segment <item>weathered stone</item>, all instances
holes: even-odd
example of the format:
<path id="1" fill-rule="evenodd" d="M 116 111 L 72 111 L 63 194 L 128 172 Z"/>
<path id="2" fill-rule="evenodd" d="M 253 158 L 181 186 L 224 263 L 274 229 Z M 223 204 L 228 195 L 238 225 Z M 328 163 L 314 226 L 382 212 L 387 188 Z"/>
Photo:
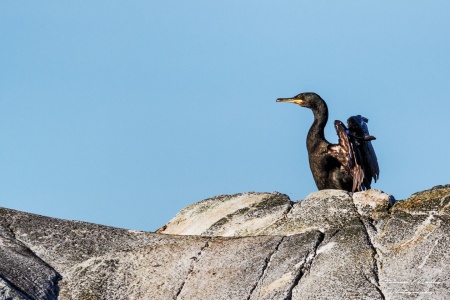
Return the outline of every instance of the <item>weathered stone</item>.
<path id="1" fill-rule="evenodd" d="M 210 241 L 208 247 L 205 248 L 197 262 L 193 268 L 191 273 L 179 295 L 178 299 L 215 299 L 219 300 L 238 299 L 248 299 L 263 274 L 271 257 L 276 250 L 277 246 L 281 241 L 283 237 L 273 236 L 260 236 L 262 237 L 240 238 L 216 238 Z M 214 296 L 211 295 L 211 290 L 214 291 Z"/>
<path id="2" fill-rule="evenodd" d="M 323 232 L 355 224 L 359 224 L 359 216 L 354 206 L 351 194 L 345 191 L 337 190 L 325 190 L 312 193 L 304 200 L 295 202 L 291 210 L 285 216 L 266 228 L 259 233 L 262 234 L 268 234 L 291 235 L 313 230 L 318 230 Z"/>
<path id="3" fill-rule="evenodd" d="M 151 245 L 125 251 L 111 252 L 100 256 L 96 256 L 71 267 L 64 272 L 64 276 L 71 279 L 61 282 L 61 299 L 172 299 L 176 298 L 197 259 L 208 242 L 208 238 L 191 237 L 181 239 L 177 237 L 166 237 Z"/>
<path id="4" fill-rule="evenodd" d="M 0 299 L 5 300 L 28 300 L 31 299 L 27 297 L 11 286 L 8 282 L 1 278 L 0 279 Z"/>
<path id="5" fill-rule="evenodd" d="M 181 211 L 167 224 L 157 231 L 158 233 L 188 235 L 227 236 L 247 236 L 258 235 L 260 231 L 282 217 L 291 207 L 291 203 L 289 199 L 286 195 L 275 192 L 273 193 L 250 193 L 230 195 L 223 195 L 210 198 L 191 205 Z"/>
<path id="6" fill-rule="evenodd" d="M 450 259 L 450 221 L 447 209 L 450 201 L 450 185 L 438 187 L 414 194 L 405 201 L 398 201 L 390 210 L 390 214 L 383 226 L 379 226 L 378 233 L 375 239 L 378 248 L 382 255 L 382 260 L 380 272 L 380 284 L 387 298 L 394 299 L 450 299 L 450 267 L 447 263 Z"/>
<path id="7" fill-rule="evenodd" d="M 55 299 L 59 293 L 59 299 L 79 300 L 158 299 L 438 299 L 450 299 L 450 268 L 447 263 L 450 258 L 450 186 L 446 185 L 414 194 L 406 200 L 394 202 L 393 197 L 380 191 L 372 190 L 352 194 L 343 191 L 327 190 L 313 193 L 304 200 L 292 203 L 287 196 L 277 193 L 253 193 L 215 197 L 190 206 L 181 212 L 161 230 L 162 234 L 127 230 L 80 222 L 61 220 L 0 208 L 0 300 L 33 299 Z"/>
<path id="8" fill-rule="evenodd" d="M 313 261 L 308 271 L 301 280 L 300 283 L 293 291 L 292 299 L 334 299 L 338 298 L 343 299 L 383 299 L 383 295 L 379 287 L 379 282 L 376 263 L 374 259 L 375 252 L 365 232 L 364 225 L 356 225 L 348 226 L 338 230 L 331 236 L 323 242 L 317 250 Z"/>
<path id="9" fill-rule="evenodd" d="M 294 288 L 298 285 L 302 277 L 309 268 L 316 254 L 317 248 L 323 240 L 324 234 L 319 231 L 311 231 L 300 234 L 284 237 L 273 254 L 270 258 L 268 265 L 263 275 L 251 295 L 250 300 L 277 299 L 290 299 Z"/>
<path id="10" fill-rule="evenodd" d="M 385 214 L 390 207 L 395 204 L 395 198 L 391 195 L 390 195 L 378 190 L 372 189 L 368 190 L 354 193 L 352 197 L 355 205 L 359 214 L 362 216 L 368 217 L 372 219 L 376 219 L 380 215 Z"/>
<path id="11" fill-rule="evenodd" d="M 33 253 L 19 241 L 15 238 L 13 233 L 0 225 L 0 276 L 1 282 L 0 293 L 5 300 L 9 297 L 37 299 L 56 299 L 58 292 L 58 287 L 57 283 L 61 276 L 52 268 Z"/>

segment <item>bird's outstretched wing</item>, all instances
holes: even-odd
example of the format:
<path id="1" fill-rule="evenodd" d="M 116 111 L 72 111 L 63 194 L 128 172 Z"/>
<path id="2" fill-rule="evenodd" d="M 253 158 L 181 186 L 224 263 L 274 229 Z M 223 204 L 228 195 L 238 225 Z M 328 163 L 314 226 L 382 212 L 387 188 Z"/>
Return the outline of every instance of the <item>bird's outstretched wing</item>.
<path id="1" fill-rule="evenodd" d="M 370 189 L 372 178 L 376 182 L 379 177 L 379 168 L 377 158 L 373 147 L 370 141 L 375 139 L 375 137 L 371 136 L 368 129 L 367 125 L 368 119 L 359 115 L 350 117 L 347 121 L 350 139 L 355 149 L 358 153 L 360 159 L 360 163 L 364 171 L 364 179 L 363 183 L 364 187 L 363 189 Z"/>
<path id="2" fill-rule="evenodd" d="M 336 120 L 334 124 L 339 138 L 339 144 L 334 146 L 330 149 L 333 153 L 333 156 L 338 160 L 348 173 L 352 175 L 353 179 L 353 184 L 352 191 L 358 191 L 370 189 L 372 178 L 377 181 L 379 174 L 379 169 L 376 155 L 370 141 L 375 139 L 375 137 L 369 135 L 367 125 L 368 119 L 367 119 L 359 115 L 350 117 L 347 121 L 348 125 L 348 129 L 341 121 Z"/>

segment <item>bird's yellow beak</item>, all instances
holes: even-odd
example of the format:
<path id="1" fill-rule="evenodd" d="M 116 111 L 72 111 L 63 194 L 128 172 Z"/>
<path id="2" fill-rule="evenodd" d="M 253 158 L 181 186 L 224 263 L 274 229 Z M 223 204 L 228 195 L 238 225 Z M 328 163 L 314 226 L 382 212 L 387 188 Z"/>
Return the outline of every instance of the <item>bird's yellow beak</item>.
<path id="1" fill-rule="evenodd" d="M 302 105 L 304 102 L 304 100 L 293 98 L 279 98 L 275 101 L 278 102 L 282 102 L 293 103 L 298 105 Z"/>

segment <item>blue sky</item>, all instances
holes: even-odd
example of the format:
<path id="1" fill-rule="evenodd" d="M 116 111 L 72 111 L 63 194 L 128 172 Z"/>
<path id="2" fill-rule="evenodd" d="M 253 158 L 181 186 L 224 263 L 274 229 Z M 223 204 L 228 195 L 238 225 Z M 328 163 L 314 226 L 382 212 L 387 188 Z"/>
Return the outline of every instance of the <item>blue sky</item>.
<path id="1" fill-rule="evenodd" d="M 374 186 L 402 200 L 414 192 L 450 182 L 449 94 L 450 90 L 450 3 L 446 1 L 342 1 L 338 2 L 322 1 L 70 1 L 1 1 L 0 6 L 0 161 L 0 206 L 56 217 L 150 231 L 162 226 L 187 205 L 215 195 L 253 191 L 282 192 L 297 200 L 316 190 L 308 165 L 305 140 L 313 116 L 309 110 L 288 104 L 275 103 L 275 99 L 308 91 L 320 94 L 328 103 L 331 120 L 346 120 L 350 115 L 361 114 L 369 118 L 369 130 L 378 139 L 373 142 L 380 164 L 380 180 Z M 331 121 L 325 132 L 328 140 L 335 143 L 337 139 Z"/>

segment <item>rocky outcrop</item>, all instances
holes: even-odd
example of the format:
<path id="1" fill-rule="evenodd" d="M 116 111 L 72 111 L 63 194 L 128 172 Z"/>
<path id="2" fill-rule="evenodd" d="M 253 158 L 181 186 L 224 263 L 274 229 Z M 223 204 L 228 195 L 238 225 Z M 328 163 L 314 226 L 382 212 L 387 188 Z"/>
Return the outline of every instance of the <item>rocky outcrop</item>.
<path id="1" fill-rule="evenodd" d="M 289 198 L 285 195 L 276 192 L 274 193 L 249 193 L 233 195 L 222 195 L 210 198 L 191 205 L 181 211 L 167 224 L 157 231 L 159 233 L 183 235 L 226 236 L 249 236 L 262 235 L 265 228 L 283 218 L 292 209 L 292 204 Z"/>
<path id="2" fill-rule="evenodd" d="M 449 235 L 450 223 L 450 184 L 414 194 L 407 200 L 395 202 L 393 197 L 380 191 L 372 190 L 353 194 L 342 191 L 328 190 L 313 193 L 304 200 L 292 203 L 286 195 L 278 193 L 253 193 L 218 196 L 194 204 L 186 208 L 156 233 L 127 230 L 80 222 L 54 219 L 0 208 L 0 299 L 71 299 L 76 300 L 113 299 L 387 299 L 450 299 Z"/>

